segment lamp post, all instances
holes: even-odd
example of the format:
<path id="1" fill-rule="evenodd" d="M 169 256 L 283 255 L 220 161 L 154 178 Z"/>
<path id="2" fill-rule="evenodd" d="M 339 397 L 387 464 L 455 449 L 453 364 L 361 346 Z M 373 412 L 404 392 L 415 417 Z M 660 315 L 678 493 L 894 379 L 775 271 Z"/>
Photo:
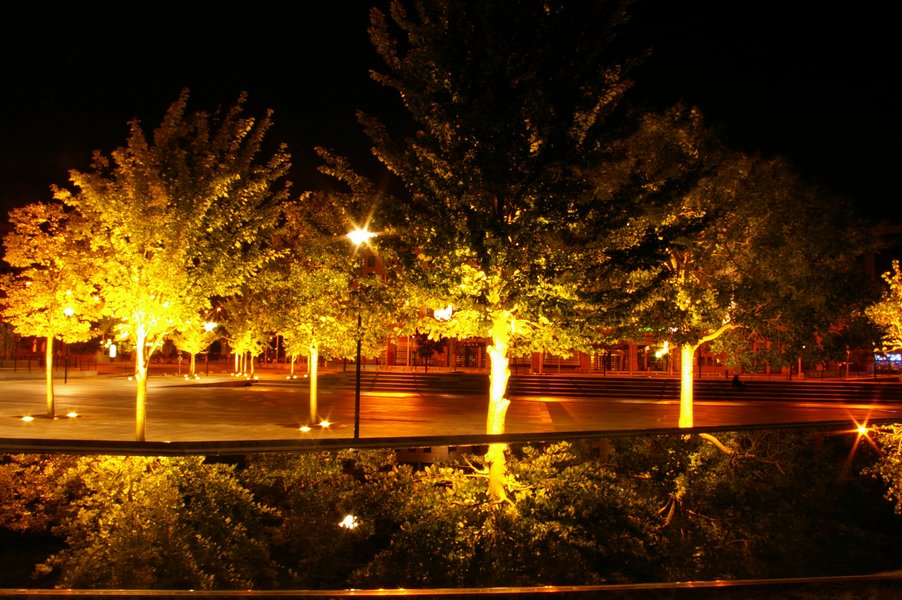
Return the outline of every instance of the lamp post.
<path id="1" fill-rule="evenodd" d="M 356 338 L 356 370 L 355 393 L 354 416 L 354 433 L 353 438 L 358 441 L 360 430 L 360 397 L 361 375 L 361 315 L 358 307 Z"/>
<path id="2" fill-rule="evenodd" d="M 205 376 L 209 376 L 209 356 L 210 348 L 212 345 L 212 340 L 207 346 L 204 354 L 205 360 Z M 204 323 L 204 331 L 208 334 L 213 332 L 218 325 L 216 322 L 208 321 Z"/>
<path id="3" fill-rule="evenodd" d="M 68 384 L 68 377 L 69 355 L 69 345 L 66 341 L 66 352 L 64 360 L 64 384 Z M 74 314 L 74 310 L 71 306 L 67 306 L 64 310 L 64 313 L 67 318 L 71 318 Z"/>
<path id="4" fill-rule="evenodd" d="M 354 417 L 354 428 L 353 439 L 358 441 L 360 434 L 360 397 L 361 375 L 361 333 L 362 323 L 359 302 L 358 300 L 357 307 L 356 350 L 356 359 Z M 358 228 L 353 231 L 348 233 L 347 236 L 355 246 L 355 251 L 359 249 L 360 245 L 375 237 L 375 233 L 368 231 L 364 226 L 363 230 Z"/>

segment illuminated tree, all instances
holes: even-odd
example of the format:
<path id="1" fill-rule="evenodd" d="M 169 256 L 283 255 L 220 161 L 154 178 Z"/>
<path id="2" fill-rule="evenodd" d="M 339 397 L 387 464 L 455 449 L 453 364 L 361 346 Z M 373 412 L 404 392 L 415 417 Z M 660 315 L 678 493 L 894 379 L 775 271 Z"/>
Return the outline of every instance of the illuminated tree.
<path id="1" fill-rule="evenodd" d="M 46 387 L 46 416 L 51 419 L 55 417 L 55 403 L 53 377 L 54 340 L 58 338 L 67 343 L 86 341 L 92 336 L 92 322 L 99 318 L 100 303 L 92 278 L 90 257 L 91 251 L 78 215 L 55 203 L 35 203 L 10 211 L 9 218 L 13 229 L 4 237 L 5 259 L 16 271 L 0 278 L 0 289 L 3 295 L 2 314 L 19 335 L 44 337 L 46 341 L 45 352 Z"/>
<path id="2" fill-rule="evenodd" d="M 196 355 L 206 351 L 215 340 L 219 337 L 215 330 L 217 323 L 195 319 L 183 324 L 169 337 L 179 351 L 187 351 L 190 357 L 189 370 L 189 376 L 194 377 L 196 373 Z"/>
<path id="3" fill-rule="evenodd" d="M 378 355 L 389 337 L 395 333 L 399 317 L 388 287 L 379 275 L 363 277 L 361 260 L 365 250 L 357 246 L 347 237 L 352 225 L 331 209 L 343 204 L 336 195 L 306 194 L 292 210 L 286 210 L 286 222 L 275 242 L 286 249 L 281 258 L 270 265 L 261 279 L 264 291 L 260 301 L 266 306 L 265 312 L 273 317 L 271 328 L 283 336 L 288 352 L 294 356 L 307 356 L 310 393 L 310 420 L 314 423 L 319 421 L 317 409 L 318 366 L 320 357 L 356 359 L 356 340 L 360 337 L 362 356 Z"/>
<path id="4" fill-rule="evenodd" d="M 778 159 L 768 160 L 702 146 L 702 160 L 710 165 L 684 196 L 679 218 L 699 219 L 700 226 L 689 235 L 675 237 L 667 246 L 668 259 L 663 265 L 657 300 L 633 314 L 635 324 L 650 325 L 680 350 L 681 378 L 680 427 L 693 427 L 693 390 L 696 351 L 701 345 L 729 335 L 774 346 L 776 352 L 796 358 L 804 346 L 814 347 L 836 323 L 855 314 L 867 296 L 857 260 L 868 247 L 867 235 L 839 197 L 802 179 L 789 165 Z"/>
<path id="5" fill-rule="evenodd" d="M 892 265 L 892 270 L 883 274 L 883 278 L 887 285 L 882 294 L 880 300 L 868 308 L 867 312 L 873 321 L 884 328 L 885 334 L 884 341 L 887 350 L 897 350 L 902 349 L 902 271 L 899 260 L 893 260 Z"/>
<path id="6" fill-rule="evenodd" d="M 615 111 L 630 84 L 624 79 L 628 64 L 616 55 L 612 41 L 619 26 L 626 21 L 623 2 L 551 2 L 415 2 L 410 13 L 398 1 L 391 4 L 391 20 L 378 10 L 372 12 L 370 36 L 388 69 L 373 78 L 399 93 L 416 132 L 405 138 L 403 125 L 393 132 L 374 118 L 360 116 L 378 159 L 402 180 L 407 196 L 394 202 L 383 202 L 372 218 L 387 234 L 374 240 L 381 252 L 395 257 L 391 266 L 408 279 L 412 308 L 422 304 L 448 318 L 434 319 L 432 311 L 416 328 L 435 337 L 484 337 L 490 339 L 491 380 L 486 433 L 503 434 L 509 400 L 505 397 L 512 352 L 548 351 L 563 354 L 589 346 L 604 306 L 616 304 L 630 294 L 640 302 L 647 282 L 628 278 L 617 270 L 639 271 L 657 242 L 646 217 L 660 208 L 663 196 L 646 192 L 640 197 L 597 188 L 598 182 L 591 174 L 604 162 L 609 143 L 619 135 Z M 505 499 L 505 445 L 493 444 L 488 452 L 492 500 Z M 341 165 L 333 161 L 327 170 L 341 173 Z"/>
<path id="7" fill-rule="evenodd" d="M 255 371 L 254 359 L 261 354 L 268 335 L 269 313 L 261 303 L 266 291 L 257 286 L 256 281 L 254 286 L 246 285 L 240 293 L 225 300 L 222 305 L 222 324 L 225 339 L 228 341 L 234 355 L 234 375 L 254 376 Z"/>
<path id="8" fill-rule="evenodd" d="M 288 189 L 282 182 L 289 166 L 289 156 L 281 146 L 266 159 L 263 142 L 271 123 L 270 113 L 259 119 L 244 115 L 244 95 L 232 107 L 215 113 L 187 112 L 188 94 L 184 91 L 168 109 L 160 125 L 148 137 L 138 121 L 133 121 L 126 146 L 114 150 L 109 157 L 96 152 L 91 171 L 70 173 L 71 189 L 55 189 L 57 198 L 83 215 L 92 232 L 91 247 L 103 256 L 96 266 L 102 270 L 101 292 L 106 313 L 119 320 L 120 333 L 133 343 L 136 354 L 136 440 L 145 440 L 147 369 L 150 357 L 173 331 L 210 307 L 209 297 L 226 297 L 236 292 L 271 254 L 264 244 L 266 232 L 275 224 Z"/>

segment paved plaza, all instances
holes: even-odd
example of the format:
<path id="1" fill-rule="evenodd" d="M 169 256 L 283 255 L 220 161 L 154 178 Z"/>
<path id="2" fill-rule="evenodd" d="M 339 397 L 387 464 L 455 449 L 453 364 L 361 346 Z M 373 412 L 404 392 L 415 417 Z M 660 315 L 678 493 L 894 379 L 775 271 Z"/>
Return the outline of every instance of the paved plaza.
<path id="1" fill-rule="evenodd" d="M 354 396 L 351 373 L 326 373 L 321 377 L 317 413 L 320 421 L 329 421 L 328 427 L 310 421 L 309 382 L 303 378 L 288 381 L 283 370 L 261 371 L 256 382 L 219 373 L 192 380 L 173 374 L 156 373 L 149 378 L 145 440 L 152 443 L 189 442 L 259 442 L 319 440 L 354 440 Z M 88 440 L 131 443 L 134 439 L 136 383 L 124 375 L 73 376 L 56 381 L 56 419 L 47 419 L 43 379 L 0 379 L 0 438 L 15 446 L 16 440 Z M 484 433 L 487 398 L 469 388 L 458 392 L 425 388 L 414 390 L 364 389 L 360 401 L 360 440 L 453 436 L 478 436 Z M 672 430 L 678 425 L 678 401 L 622 398 L 560 397 L 513 397 L 507 419 L 507 434 L 524 434 L 651 429 Z M 736 426 L 820 422 L 854 422 L 902 419 L 902 405 L 894 403 L 860 403 L 792 401 L 790 397 L 784 403 L 709 399 L 695 403 L 696 427 Z"/>

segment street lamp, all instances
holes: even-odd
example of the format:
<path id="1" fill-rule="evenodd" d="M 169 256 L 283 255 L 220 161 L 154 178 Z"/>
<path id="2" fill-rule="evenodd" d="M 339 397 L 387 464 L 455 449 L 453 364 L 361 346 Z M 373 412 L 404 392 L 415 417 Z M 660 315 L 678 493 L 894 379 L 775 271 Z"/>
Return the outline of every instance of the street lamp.
<path id="1" fill-rule="evenodd" d="M 356 350 L 356 360 L 354 418 L 354 430 L 353 439 L 359 439 L 360 429 L 360 397 L 361 375 L 361 331 L 362 323 L 360 309 L 358 299 L 357 309 Z M 357 228 L 346 235 L 355 246 L 355 250 L 359 249 L 360 245 L 365 243 L 377 235 L 369 231 L 364 227 L 363 229 Z"/>

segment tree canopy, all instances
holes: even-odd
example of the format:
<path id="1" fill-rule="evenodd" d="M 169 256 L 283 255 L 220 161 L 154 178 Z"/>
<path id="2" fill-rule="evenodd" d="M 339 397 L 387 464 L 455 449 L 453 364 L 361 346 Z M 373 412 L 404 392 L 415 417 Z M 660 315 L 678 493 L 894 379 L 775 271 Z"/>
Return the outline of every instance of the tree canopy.
<path id="1" fill-rule="evenodd" d="M 132 342 L 137 353 L 136 370 L 137 381 L 136 438 L 143 441 L 145 433 L 146 370 L 150 355 L 182 324 L 196 319 L 209 305 L 210 297 L 232 295 L 271 255 L 263 234 L 278 223 L 280 203 L 287 198 L 288 187 L 284 180 L 290 163 L 284 145 L 270 152 L 263 142 L 271 123 L 270 113 L 259 119 L 244 115 L 244 95 L 231 108 L 213 113 L 188 112 L 188 91 L 184 91 L 167 111 L 160 125 L 148 136 L 139 122 L 133 120 L 126 145 L 113 151 L 109 157 L 96 152 L 90 172 L 71 171 L 69 188 L 55 188 L 56 198 L 75 211 L 91 225 L 91 248 L 101 256 L 97 264 L 105 312 L 119 321 L 119 334 Z"/>
<path id="2" fill-rule="evenodd" d="M 16 270 L 0 277 L 0 289 L 4 297 L 1 312 L 6 321 L 13 325 L 19 335 L 46 337 L 45 353 L 47 418 L 55 418 L 55 403 L 53 381 L 53 347 L 55 337 L 67 343 L 86 341 L 93 335 L 92 324 L 99 316 L 102 305 L 97 289 L 93 258 L 84 221 L 81 216 L 57 203 L 34 203 L 10 211 L 9 218 L 13 229 L 4 237 L 5 261 Z"/>
<path id="3" fill-rule="evenodd" d="M 867 311 L 870 317 L 879 325 L 884 328 L 884 338 L 885 350 L 894 351 L 902 349 L 902 268 L 899 260 L 893 260 L 892 265 L 892 270 L 882 274 L 886 285 L 879 300 L 869 307 Z"/>
<path id="4" fill-rule="evenodd" d="M 372 77 L 398 93 L 414 125 L 412 134 L 387 127 L 377 119 L 361 113 L 360 120 L 373 143 L 375 156 L 404 183 L 405 198 L 381 205 L 373 218 L 387 233 L 381 244 L 410 285 L 411 299 L 450 318 L 435 319 L 431 310 L 418 322 L 418 329 L 433 336 L 488 337 L 492 376 L 486 432 L 502 434 L 508 401 L 505 396 L 511 354 L 548 350 L 565 354 L 588 347 L 613 306 L 620 307 L 627 294 L 639 299 L 650 290 L 654 281 L 633 276 L 654 262 L 663 232 L 657 229 L 658 214 L 672 201 L 668 181 L 651 190 L 643 172 L 633 171 L 601 182 L 597 176 L 605 164 L 614 169 L 615 143 L 631 125 L 620 103 L 631 84 L 626 76 L 635 59 L 619 55 L 614 39 L 627 18 L 625 2 L 436 2 L 392 3 L 389 15 L 373 9 L 369 34 L 387 68 Z M 494 448 L 490 463 L 503 473 L 503 453 Z M 495 499 L 504 497 L 500 478 L 491 478 Z"/>

